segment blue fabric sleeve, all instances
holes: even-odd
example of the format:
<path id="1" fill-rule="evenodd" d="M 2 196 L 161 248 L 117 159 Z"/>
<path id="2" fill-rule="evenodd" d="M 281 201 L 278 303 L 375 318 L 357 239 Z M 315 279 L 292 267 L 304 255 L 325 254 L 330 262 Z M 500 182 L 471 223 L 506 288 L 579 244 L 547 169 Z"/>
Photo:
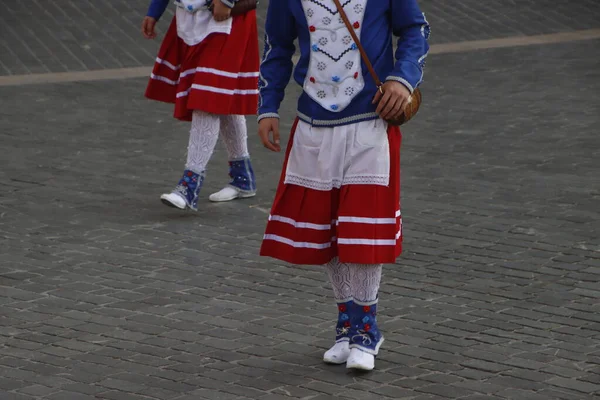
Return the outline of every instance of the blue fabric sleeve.
<path id="1" fill-rule="evenodd" d="M 169 0 L 152 0 L 149 7 L 147 14 L 147 16 L 151 17 L 157 20 L 159 20 L 165 11 L 169 3 Z"/>
<path id="2" fill-rule="evenodd" d="M 392 27 L 394 35 L 399 37 L 397 49 L 395 53 L 395 66 L 393 70 L 386 80 L 393 80 L 398 81 L 405 85 L 412 93 L 418 86 L 421 82 L 423 78 L 423 70 L 429 48 L 428 41 L 430 31 L 430 27 L 424 15 L 419 8 L 416 0 L 391 0 L 392 20 Z"/>
<path id="3" fill-rule="evenodd" d="M 285 94 L 285 89 L 290 80 L 293 69 L 293 62 L 292 58 L 295 52 L 294 40 L 297 36 L 297 28 L 295 19 L 289 8 L 289 0 L 273 0 L 269 2 L 265 26 L 265 38 L 263 59 L 260 67 L 258 120 L 269 117 L 279 118 L 278 111 Z"/>

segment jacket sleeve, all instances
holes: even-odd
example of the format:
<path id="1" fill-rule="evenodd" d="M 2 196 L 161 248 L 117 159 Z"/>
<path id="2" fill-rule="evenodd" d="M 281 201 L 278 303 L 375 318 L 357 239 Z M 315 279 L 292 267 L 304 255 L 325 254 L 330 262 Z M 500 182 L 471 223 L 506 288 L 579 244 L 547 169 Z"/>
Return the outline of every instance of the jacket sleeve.
<path id="1" fill-rule="evenodd" d="M 152 0 L 149 7 L 147 14 L 147 16 L 151 17 L 157 20 L 159 20 L 165 11 L 169 3 L 169 0 Z"/>
<path id="2" fill-rule="evenodd" d="M 278 112 L 285 93 L 285 89 L 291 77 L 293 69 L 293 63 L 292 58 L 295 52 L 294 40 L 297 36 L 297 28 L 295 19 L 289 8 L 289 0 L 273 0 L 269 2 L 265 26 L 265 36 L 263 60 L 260 67 L 259 88 L 258 120 L 269 117 L 279 118 Z"/>
<path id="3" fill-rule="evenodd" d="M 391 0 L 392 26 L 393 34 L 399 37 L 397 49 L 395 53 L 395 66 L 393 70 L 386 80 L 392 80 L 400 82 L 408 88 L 411 93 L 416 89 L 423 79 L 423 70 L 429 49 L 428 40 L 430 33 L 430 26 L 425 16 L 420 10 L 416 0 Z"/>

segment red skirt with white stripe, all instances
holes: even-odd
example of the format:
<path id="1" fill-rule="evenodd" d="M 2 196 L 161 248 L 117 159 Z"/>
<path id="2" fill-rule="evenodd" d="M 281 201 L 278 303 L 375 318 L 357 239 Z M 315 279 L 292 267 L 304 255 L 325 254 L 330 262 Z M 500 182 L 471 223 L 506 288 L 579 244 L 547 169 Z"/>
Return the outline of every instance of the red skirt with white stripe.
<path id="1" fill-rule="evenodd" d="M 388 136 L 390 155 L 390 173 L 389 186 L 373 185 L 345 185 L 329 191 L 322 191 L 284 183 L 285 174 L 297 123 L 293 127 L 289 141 L 282 173 L 262 244 L 260 254 L 295 264 L 316 265 L 326 264 L 336 255 L 343 263 L 377 264 L 382 263 L 393 263 L 402 252 L 402 219 L 400 209 L 400 157 L 401 135 L 399 127 L 388 127 Z"/>
<path id="2" fill-rule="evenodd" d="M 197 45 L 189 47 L 177 34 L 176 18 L 174 17 L 160 48 L 145 95 L 151 99 L 175 104 L 174 117 L 183 120 L 191 120 L 192 110 L 200 110 L 210 113 L 225 115 L 256 115 L 258 100 L 259 53 L 256 23 L 256 11 L 251 11 L 243 15 L 233 17 L 231 34 L 212 33 Z"/>

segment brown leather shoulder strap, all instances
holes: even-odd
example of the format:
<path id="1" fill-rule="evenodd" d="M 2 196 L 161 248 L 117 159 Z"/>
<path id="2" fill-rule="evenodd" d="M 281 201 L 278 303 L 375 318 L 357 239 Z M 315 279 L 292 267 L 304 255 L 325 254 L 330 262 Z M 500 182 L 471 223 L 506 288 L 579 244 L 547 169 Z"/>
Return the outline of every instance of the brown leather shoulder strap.
<path id="1" fill-rule="evenodd" d="M 333 0 L 341 17 L 354 41 L 361 55 L 362 59 L 365 64 L 375 83 L 378 89 L 382 84 L 369 59 L 356 33 L 354 28 L 350 22 L 347 15 L 344 10 L 339 0 Z"/>

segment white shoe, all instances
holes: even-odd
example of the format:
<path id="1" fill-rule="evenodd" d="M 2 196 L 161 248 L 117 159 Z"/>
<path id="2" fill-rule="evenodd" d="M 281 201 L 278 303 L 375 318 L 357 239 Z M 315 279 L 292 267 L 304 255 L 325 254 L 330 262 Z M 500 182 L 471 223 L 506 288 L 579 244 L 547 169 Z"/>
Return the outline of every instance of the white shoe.
<path id="1" fill-rule="evenodd" d="M 187 209 L 187 204 L 184 198 L 180 195 L 176 193 L 168 193 L 170 194 L 165 194 L 161 195 L 160 199 L 165 205 L 183 210 Z"/>
<path id="2" fill-rule="evenodd" d="M 371 354 L 365 352 L 357 348 L 352 348 L 346 362 L 346 367 L 354 369 L 369 371 L 373 370 L 375 366 L 375 356 Z"/>
<path id="3" fill-rule="evenodd" d="M 221 202 L 230 201 L 239 198 L 247 198 L 255 196 L 257 192 L 245 192 L 235 187 L 231 186 L 227 186 L 218 192 L 214 193 L 209 196 L 209 200 L 213 202 Z"/>
<path id="4" fill-rule="evenodd" d="M 334 344 L 329 350 L 324 353 L 323 359 L 325 363 L 334 364 L 342 364 L 346 362 L 350 354 L 349 341 L 342 341 Z"/>

